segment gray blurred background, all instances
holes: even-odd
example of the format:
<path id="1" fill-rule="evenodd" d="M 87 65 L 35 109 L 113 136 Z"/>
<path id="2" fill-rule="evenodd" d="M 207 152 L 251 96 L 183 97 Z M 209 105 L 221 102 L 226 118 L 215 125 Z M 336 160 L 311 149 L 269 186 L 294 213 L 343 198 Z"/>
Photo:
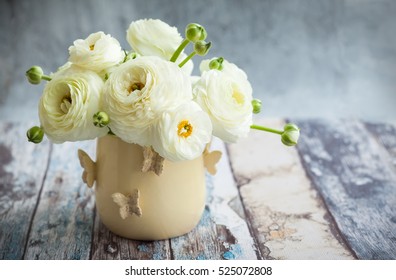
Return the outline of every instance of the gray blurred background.
<path id="1" fill-rule="evenodd" d="M 143 18 L 157 18 L 177 27 L 183 35 L 185 25 L 191 22 L 198 22 L 206 27 L 209 39 L 214 44 L 208 56 L 223 56 L 245 70 L 254 89 L 254 95 L 263 100 L 262 118 L 282 117 L 332 117 L 359 118 L 366 120 L 396 120 L 396 0 L 231 0 L 205 1 L 191 0 L 184 1 L 136 0 L 56 1 L 0 0 L 0 119 L 18 121 L 37 120 L 37 105 L 43 86 L 32 86 L 25 80 L 24 73 L 32 65 L 41 65 L 46 72 L 54 71 L 67 60 L 69 47 L 75 39 L 87 37 L 91 33 L 100 30 L 110 34 L 119 40 L 123 48 L 129 49 L 125 36 L 125 32 L 131 21 Z M 195 74 L 201 60 L 195 59 Z"/>

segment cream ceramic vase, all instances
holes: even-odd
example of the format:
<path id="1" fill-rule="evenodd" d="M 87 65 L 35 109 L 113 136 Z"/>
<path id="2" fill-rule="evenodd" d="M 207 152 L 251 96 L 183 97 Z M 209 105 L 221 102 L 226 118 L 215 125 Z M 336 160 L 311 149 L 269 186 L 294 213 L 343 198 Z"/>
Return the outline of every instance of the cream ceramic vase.
<path id="1" fill-rule="evenodd" d="M 190 161 L 172 162 L 159 158 L 158 154 L 153 154 L 138 145 L 127 143 L 114 136 L 107 136 L 97 139 L 97 159 L 95 164 L 86 153 L 79 149 L 78 153 L 82 167 L 84 168 L 83 179 L 89 187 L 93 187 L 95 180 L 95 194 L 97 211 L 103 224 L 114 233 L 123 237 L 139 240 L 158 240 L 171 238 L 185 234 L 192 230 L 199 222 L 204 209 L 206 196 L 205 173 L 205 165 L 212 167 L 207 169 L 214 172 L 214 164 L 220 159 L 221 153 L 216 151 L 210 153 L 206 151 L 202 156 Z"/>

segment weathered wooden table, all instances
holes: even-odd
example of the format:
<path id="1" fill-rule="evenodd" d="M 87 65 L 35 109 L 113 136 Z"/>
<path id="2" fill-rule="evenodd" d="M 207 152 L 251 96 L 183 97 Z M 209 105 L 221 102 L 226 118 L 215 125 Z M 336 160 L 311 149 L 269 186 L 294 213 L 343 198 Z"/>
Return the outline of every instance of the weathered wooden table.
<path id="1" fill-rule="evenodd" d="M 107 230 L 96 215 L 93 191 L 81 181 L 81 169 L 77 157 L 77 149 L 82 148 L 94 156 L 95 145 L 94 141 L 53 145 L 46 141 L 37 146 L 26 141 L 25 132 L 30 124 L 0 123 L 0 249 L 0 259 L 355 259 L 396 259 L 396 125 L 367 123 L 358 121 L 335 120 L 331 121 L 315 120 L 292 120 L 299 124 L 302 134 L 301 140 L 296 149 L 282 146 L 277 135 L 271 135 L 253 130 L 248 138 L 236 144 L 226 146 L 219 141 L 215 141 L 213 149 L 219 149 L 224 153 L 216 176 L 207 176 L 207 204 L 200 224 L 189 234 L 174 239 L 152 242 L 133 241 L 118 237 Z M 284 122 L 279 120 L 259 122 L 280 128 Z"/>

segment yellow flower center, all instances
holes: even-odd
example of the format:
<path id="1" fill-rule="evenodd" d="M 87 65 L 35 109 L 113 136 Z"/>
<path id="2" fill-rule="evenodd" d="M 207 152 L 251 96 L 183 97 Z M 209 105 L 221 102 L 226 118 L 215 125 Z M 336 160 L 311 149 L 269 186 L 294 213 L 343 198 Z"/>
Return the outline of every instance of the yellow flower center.
<path id="1" fill-rule="evenodd" d="M 178 125 L 178 135 L 185 138 L 189 137 L 192 134 L 193 130 L 193 126 L 186 120 L 182 120 Z"/>
<path id="2" fill-rule="evenodd" d="M 242 104 L 244 103 L 244 99 L 245 99 L 243 94 L 240 92 L 236 90 L 234 90 L 233 93 L 232 97 L 233 97 L 236 102 L 241 105 Z"/>
<path id="3" fill-rule="evenodd" d="M 129 93 L 128 95 L 135 91 L 135 90 L 139 90 L 143 89 L 145 85 L 143 83 L 137 82 L 136 83 L 132 83 L 128 88 L 128 93 Z"/>
<path id="4" fill-rule="evenodd" d="M 94 44 L 93 44 L 89 46 L 90 51 L 93 51 L 95 46 Z"/>
<path id="5" fill-rule="evenodd" d="M 60 103 L 60 108 L 63 113 L 66 114 L 67 114 L 72 104 L 72 101 L 71 96 L 72 95 L 68 94 L 62 99 L 61 105 Z"/>

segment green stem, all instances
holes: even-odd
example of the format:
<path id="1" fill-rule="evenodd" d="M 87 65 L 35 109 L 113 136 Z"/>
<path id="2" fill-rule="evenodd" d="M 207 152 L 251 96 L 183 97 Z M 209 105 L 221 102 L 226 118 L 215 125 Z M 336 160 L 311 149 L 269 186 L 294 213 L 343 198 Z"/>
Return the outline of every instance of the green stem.
<path id="1" fill-rule="evenodd" d="M 128 54 L 126 50 L 124 48 L 123 52 L 124 50 L 124 58 L 123 62 L 124 64 L 127 60 L 127 56 Z"/>
<path id="2" fill-rule="evenodd" d="M 271 128 L 266 127 L 253 124 L 252 126 L 251 124 L 251 128 L 253 129 L 260 130 L 273 133 L 281 135 L 284 131 L 282 131 Z"/>
<path id="3" fill-rule="evenodd" d="M 179 67 L 183 67 L 190 59 L 196 55 L 196 53 L 194 50 L 190 55 L 185 58 L 179 65 Z"/>
<path id="4" fill-rule="evenodd" d="M 51 77 L 46 75 L 42 75 L 41 79 L 42 77 L 42 79 L 47 81 L 51 81 L 52 78 Z"/>
<path id="5" fill-rule="evenodd" d="M 189 42 L 189 40 L 188 39 L 184 39 L 180 45 L 176 50 L 170 59 L 171 62 L 175 62 L 179 56 L 180 54 L 188 44 Z"/>
<path id="6" fill-rule="evenodd" d="M 109 131 L 108 130 L 108 135 L 115 135 L 115 134 L 108 125 L 107 127 Z"/>

